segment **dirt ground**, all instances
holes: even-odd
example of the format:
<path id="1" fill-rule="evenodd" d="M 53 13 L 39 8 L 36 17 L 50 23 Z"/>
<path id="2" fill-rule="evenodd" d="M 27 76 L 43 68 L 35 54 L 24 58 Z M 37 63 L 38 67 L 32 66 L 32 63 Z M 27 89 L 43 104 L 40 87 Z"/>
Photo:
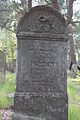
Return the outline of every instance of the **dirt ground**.
<path id="1" fill-rule="evenodd" d="M 0 111 L 0 120 L 11 120 L 12 112 L 14 110 L 10 109 L 4 109 L 6 110 L 2 109 Z"/>

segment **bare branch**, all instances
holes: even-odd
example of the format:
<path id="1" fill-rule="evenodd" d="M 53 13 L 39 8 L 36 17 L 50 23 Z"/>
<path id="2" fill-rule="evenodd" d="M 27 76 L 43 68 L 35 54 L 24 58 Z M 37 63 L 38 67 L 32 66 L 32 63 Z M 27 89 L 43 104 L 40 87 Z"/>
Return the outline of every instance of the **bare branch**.
<path id="1" fill-rule="evenodd" d="M 12 1 L 17 8 L 18 9 L 20 10 L 21 14 L 23 14 L 23 12 L 15 2 L 15 1 L 12 0 Z"/>
<path id="2" fill-rule="evenodd" d="M 49 5 L 51 5 L 51 3 L 50 3 L 46 0 L 44 1 Z"/>
<path id="3" fill-rule="evenodd" d="M 80 21 L 73 21 L 70 23 L 80 23 Z"/>
<path id="4" fill-rule="evenodd" d="M 32 7 L 32 0 L 28 0 L 28 12 Z"/>
<path id="5" fill-rule="evenodd" d="M 51 0 L 52 3 L 54 7 L 58 10 L 60 10 L 60 9 L 59 5 L 58 0 Z"/>
<path id="6" fill-rule="evenodd" d="M 16 33 L 14 31 L 9 28 L 5 26 L 5 28 L 13 33 Z"/>
<path id="7" fill-rule="evenodd" d="M 11 29 L 9 28 L 5 25 L 1 25 L 1 27 L 6 29 L 14 33 L 16 33 Z"/>

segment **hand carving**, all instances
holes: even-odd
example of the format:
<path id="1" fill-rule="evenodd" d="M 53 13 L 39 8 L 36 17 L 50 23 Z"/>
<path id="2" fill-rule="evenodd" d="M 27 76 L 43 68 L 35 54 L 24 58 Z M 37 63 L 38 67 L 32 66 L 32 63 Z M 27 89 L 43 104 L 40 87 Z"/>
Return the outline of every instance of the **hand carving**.
<path id="1" fill-rule="evenodd" d="M 39 16 L 33 26 L 31 30 L 33 32 L 37 32 L 42 33 L 42 32 L 46 33 L 44 32 L 53 33 L 64 33 L 65 32 L 64 29 L 66 27 L 60 26 L 62 25 L 59 19 L 53 16 Z"/>
<path id="2" fill-rule="evenodd" d="M 48 21 L 49 22 L 48 18 L 45 16 L 40 16 L 38 19 L 39 22 L 47 22 Z"/>
<path id="3" fill-rule="evenodd" d="M 34 25 L 33 31 L 36 32 L 49 32 L 50 30 L 50 24 L 48 18 L 45 16 L 40 16 L 37 21 Z"/>

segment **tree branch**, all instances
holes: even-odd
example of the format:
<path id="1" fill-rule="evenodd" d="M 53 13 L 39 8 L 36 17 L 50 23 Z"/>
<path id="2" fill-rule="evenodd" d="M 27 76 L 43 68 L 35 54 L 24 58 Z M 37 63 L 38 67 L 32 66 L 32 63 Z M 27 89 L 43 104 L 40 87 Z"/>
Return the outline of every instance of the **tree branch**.
<path id="1" fill-rule="evenodd" d="M 12 1 L 16 7 L 16 8 L 20 10 L 21 14 L 23 14 L 23 12 L 15 2 L 15 1 L 12 0 Z"/>
<path id="2" fill-rule="evenodd" d="M 16 33 L 14 31 L 9 28 L 5 26 L 6 29 L 14 33 Z"/>
<path id="3" fill-rule="evenodd" d="M 51 3 L 50 3 L 46 0 L 44 1 L 49 5 L 51 5 Z"/>
<path id="4" fill-rule="evenodd" d="M 60 9 L 59 5 L 58 0 L 51 0 L 51 1 L 53 5 L 53 8 L 54 6 L 57 10 L 61 10 Z"/>
<path id="5" fill-rule="evenodd" d="M 80 23 L 80 21 L 71 21 L 71 23 Z"/>
<path id="6" fill-rule="evenodd" d="M 14 31 L 9 28 L 5 25 L 6 26 L 2 25 L 1 26 L 1 27 L 6 29 L 10 31 L 11 32 L 16 33 Z"/>
<path id="7" fill-rule="evenodd" d="M 32 7 L 32 0 L 28 0 L 28 12 Z"/>

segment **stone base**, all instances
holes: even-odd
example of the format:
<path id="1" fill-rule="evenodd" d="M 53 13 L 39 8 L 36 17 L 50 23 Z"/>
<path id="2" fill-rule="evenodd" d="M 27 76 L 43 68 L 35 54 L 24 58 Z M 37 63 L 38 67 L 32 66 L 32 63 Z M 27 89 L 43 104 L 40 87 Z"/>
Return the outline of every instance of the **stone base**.
<path id="1" fill-rule="evenodd" d="M 25 115 L 21 113 L 13 113 L 12 116 L 12 120 L 68 120 L 68 112 L 66 110 L 65 112 L 61 113 L 63 112 L 56 113 L 58 112 L 54 113 L 56 112 L 52 113 L 54 115 L 52 117 L 46 114 L 46 117 L 45 114 L 42 118 L 42 116 L 37 117 L 39 116 L 31 116 Z"/>
<path id="2" fill-rule="evenodd" d="M 37 117 L 24 115 L 20 113 L 13 113 L 12 116 L 12 120 L 47 120 L 44 118 L 39 118 Z"/>

